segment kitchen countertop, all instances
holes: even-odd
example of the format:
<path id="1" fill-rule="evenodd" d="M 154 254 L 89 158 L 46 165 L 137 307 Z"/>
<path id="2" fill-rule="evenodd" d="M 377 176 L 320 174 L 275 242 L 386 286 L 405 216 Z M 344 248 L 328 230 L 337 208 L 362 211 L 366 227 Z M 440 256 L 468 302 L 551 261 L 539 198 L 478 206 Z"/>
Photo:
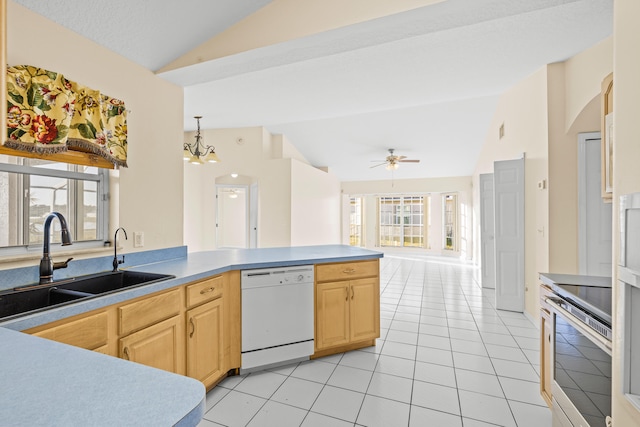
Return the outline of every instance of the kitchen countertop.
<path id="1" fill-rule="evenodd" d="M 0 328 L 0 380 L 3 390 L 0 400 L 0 424 L 10 426 L 84 426 L 95 425 L 114 426 L 137 425 L 170 426 L 196 426 L 203 417 L 205 409 L 205 389 L 202 383 L 193 379 L 71 346 Z"/>
<path id="2" fill-rule="evenodd" d="M 127 268 L 127 270 L 176 275 L 175 278 L 151 284 L 130 288 L 114 293 L 72 303 L 0 322 L 0 327 L 21 331 L 128 300 L 178 286 L 232 270 L 238 270 L 327 263 L 382 258 L 383 253 L 345 245 L 322 245 L 314 246 L 223 250 L 189 253 L 186 257 Z"/>
<path id="3" fill-rule="evenodd" d="M 157 425 L 196 426 L 204 415 L 205 401 L 205 388 L 199 381 L 146 366 L 17 332 L 51 322 L 229 271 L 248 269 L 363 260 L 381 258 L 382 253 L 344 245 L 324 245 L 319 246 L 226 250 L 192 253 L 183 258 L 133 267 L 132 270 L 176 275 L 174 279 L 133 288 L 107 295 L 0 322 L 0 381 L 6 389 L 0 400 L 0 420 L 8 425 Z"/>

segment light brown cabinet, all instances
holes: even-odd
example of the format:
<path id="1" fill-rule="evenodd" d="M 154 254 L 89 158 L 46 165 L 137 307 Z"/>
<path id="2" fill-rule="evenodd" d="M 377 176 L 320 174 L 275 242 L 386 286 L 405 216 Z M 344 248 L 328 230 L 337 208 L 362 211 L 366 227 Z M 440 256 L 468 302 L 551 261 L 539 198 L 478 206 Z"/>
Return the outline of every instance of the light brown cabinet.
<path id="1" fill-rule="evenodd" d="M 222 275 L 187 286 L 187 305 L 190 309 L 186 313 L 187 340 L 186 344 L 187 358 L 187 376 L 200 380 L 208 388 L 217 382 L 227 371 L 226 366 L 228 362 L 225 357 L 225 340 L 224 291 L 224 281 Z"/>
<path id="2" fill-rule="evenodd" d="M 380 336 L 379 269 L 378 260 L 368 261 L 320 265 L 316 266 L 315 337 L 315 357 L 367 346 L 375 345 L 375 338 Z"/>
<path id="3" fill-rule="evenodd" d="M 200 380 L 208 387 L 222 376 L 224 371 L 224 330 L 223 299 L 218 299 L 188 311 L 187 315 L 188 323 L 187 352 L 187 376 Z"/>
<path id="4" fill-rule="evenodd" d="M 100 311 L 50 328 L 34 333 L 33 335 L 40 337 L 86 349 L 104 353 L 107 351 L 108 333 L 107 325 L 108 315 L 106 311 Z"/>
<path id="5" fill-rule="evenodd" d="M 181 289 L 175 289 L 170 291 L 143 298 L 134 302 L 118 307 L 119 329 L 120 335 L 125 335 L 139 329 L 149 326 L 162 320 L 179 314 L 181 309 Z"/>
<path id="6" fill-rule="evenodd" d="M 34 328 L 25 332 L 41 337 L 103 353 L 179 374 L 184 374 L 202 381 L 208 390 L 229 372 L 240 368 L 240 274 L 236 270 L 227 273 L 97 310 Z"/>
<path id="7" fill-rule="evenodd" d="M 350 339 L 349 316 L 349 302 L 350 288 L 349 283 L 339 282 L 330 282 L 328 283 L 318 284 L 316 288 L 316 325 L 315 346 L 316 350 L 320 350 L 330 347 L 349 343 Z"/>
<path id="8" fill-rule="evenodd" d="M 551 295 L 551 291 L 545 286 L 540 287 L 541 304 L 540 315 L 540 391 L 541 395 L 550 408 L 552 405 L 552 391 L 554 362 L 553 357 L 554 348 L 553 350 L 555 332 L 554 329 L 553 315 L 544 299 Z"/>
<path id="9" fill-rule="evenodd" d="M 117 307 L 120 337 L 118 347 L 118 357 L 179 374 L 184 374 L 184 326 L 180 314 L 182 306 L 181 293 L 181 287 Z"/>
<path id="10" fill-rule="evenodd" d="M 184 326 L 180 316 L 175 316 L 147 327 L 139 331 L 119 339 L 119 357 L 121 358 L 178 374 L 184 374 Z"/>
<path id="11" fill-rule="evenodd" d="M 241 308 L 240 271 L 229 272 L 62 320 L 25 331 L 35 335 L 115 356 L 198 379 L 209 389 L 230 372 L 239 371 L 241 362 Z M 362 261 L 316 265 L 315 357 L 341 352 L 373 345 L 380 334 L 379 260 Z"/>

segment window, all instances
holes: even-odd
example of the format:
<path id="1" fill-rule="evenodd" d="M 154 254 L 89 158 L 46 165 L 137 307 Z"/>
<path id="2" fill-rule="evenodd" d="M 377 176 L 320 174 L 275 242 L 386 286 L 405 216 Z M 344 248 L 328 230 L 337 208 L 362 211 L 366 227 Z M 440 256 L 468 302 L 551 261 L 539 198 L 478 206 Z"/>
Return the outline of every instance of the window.
<path id="1" fill-rule="evenodd" d="M 457 242 L 458 238 L 457 227 L 458 229 L 457 212 L 457 195 L 453 194 L 443 195 L 444 217 L 443 225 L 445 238 L 445 242 L 444 249 L 447 250 L 456 251 L 458 246 Z"/>
<path id="2" fill-rule="evenodd" d="M 362 231 L 362 198 L 358 197 L 351 197 L 350 200 L 350 245 L 355 246 L 363 246 Z"/>
<path id="3" fill-rule="evenodd" d="M 0 249 L 1 253 L 18 253 L 27 249 L 31 246 L 40 246 L 43 242 L 43 223 L 49 212 L 58 211 L 66 218 L 74 243 L 84 246 L 102 246 L 108 234 L 108 170 L 99 168 L 2 155 L 0 161 Z M 51 242 L 56 243 L 60 241 L 60 223 L 54 219 L 52 226 Z"/>
<path id="4" fill-rule="evenodd" d="M 400 197 L 382 197 L 379 199 L 380 237 L 380 246 L 413 247 L 424 247 L 424 196 L 402 196 Z"/>

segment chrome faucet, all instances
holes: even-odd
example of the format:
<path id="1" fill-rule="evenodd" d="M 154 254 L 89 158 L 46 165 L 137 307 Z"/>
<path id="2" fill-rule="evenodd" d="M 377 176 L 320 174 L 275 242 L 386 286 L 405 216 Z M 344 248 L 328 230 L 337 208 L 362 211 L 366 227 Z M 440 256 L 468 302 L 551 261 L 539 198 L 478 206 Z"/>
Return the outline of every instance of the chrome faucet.
<path id="1" fill-rule="evenodd" d="M 40 284 L 51 283 L 53 280 L 53 270 L 61 268 L 66 268 L 68 264 L 73 258 L 66 259 L 68 261 L 54 263 L 50 257 L 50 228 L 52 220 L 57 217 L 61 225 L 61 234 L 62 246 L 72 245 L 72 241 L 70 233 L 69 233 L 66 221 L 63 215 L 57 212 L 52 212 L 46 217 L 44 224 L 44 233 L 43 256 L 40 262 Z"/>
<path id="2" fill-rule="evenodd" d="M 113 266 L 113 270 L 111 271 L 115 272 L 118 270 L 118 266 L 119 264 L 123 264 L 125 259 L 124 255 L 122 256 L 122 260 L 118 260 L 117 255 L 117 239 L 118 231 L 122 230 L 125 236 L 125 239 L 128 240 L 128 237 L 126 231 L 123 227 L 119 227 L 115 232 L 114 237 L 114 253 Z"/>

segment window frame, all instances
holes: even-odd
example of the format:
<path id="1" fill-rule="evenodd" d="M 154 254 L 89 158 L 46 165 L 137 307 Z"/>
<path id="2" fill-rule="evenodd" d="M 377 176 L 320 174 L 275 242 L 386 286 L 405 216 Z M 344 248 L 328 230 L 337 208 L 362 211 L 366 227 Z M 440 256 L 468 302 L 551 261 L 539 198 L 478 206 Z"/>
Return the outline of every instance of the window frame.
<path id="1" fill-rule="evenodd" d="M 109 238 L 110 189 L 109 184 L 109 169 L 97 167 L 97 174 L 32 166 L 23 164 L 16 164 L 0 162 L 0 172 L 14 173 L 19 175 L 40 176 L 96 182 L 97 200 L 96 236 L 95 240 L 74 241 L 72 247 L 65 247 L 65 251 L 99 248 L 104 247 L 105 243 Z M 0 257 L 14 255 L 27 255 L 42 250 L 42 245 L 27 243 L 21 245 L 0 247 Z M 23 201 L 19 213 L 22 217 L 22 233 L 28 221 L 23 218 L 26 214 Z M 51 252 L 59 251 L 62 245 L 51 243 Z M 77 194 L 74 193 L 74 203 L 73 208 L 77 210 Z M 69 166 L 69 163 L 62 163 Z M 25 190 L 24 184 L 22 190 Z"/>
<path id="2" fill-rule="evenodd" d="M 429 197 L 427 194 L 399 194 L 399 195 L 378 196 L 378 247 L 407 248 L 425 248 L 427 244 L 428 231 L 425 225 L 426 201 Z M 406 244 L 407 237 L 420 239 L 420 244 Z M 413 213 L 412 206 L 420 206 L 420 210 L 419 214 Z M 415 227 L 421 228 L 421 233 L 417 234 L 412 233 Z M 392 206 L 392 209 L 388 210 L 383 213 L 383 206 Z M 414 215 L 419 218 L 419 224 L 413 223 Z M 398 242 L 398 244 L 383 244 L 383 240 L 387 242 Z M 412 231 L 408 234 L 405 232 L 408 228 Z M 388 219 L 388 223 L 382 224 Z M 410 218 L 407 224 L 407 218 Z"/>
<path id="3" fill-rule="evenodd" d="M 460 207 L 459 196 L 457 192 L 442 193 L 442 200 L 443 216 L 442 227 L 443 241 L 442 250 L 449 252 L 459 252 L 460 242 L 460 232 L 459 223 Z M 447 213 L 447 200 L 450 196 L 453 200 L 452 206 L 453 208 L 453 212 L 451 212 L 451 222 L 448 222 Z M 452 232 L 452 248 L 447 248 L 447 228 L 450 227 Z"/>
<path id="4" fill-rule="evenodd" d="M 363 216 L 364 201 L 363 197 L 355 196 L 351 196 L 349 199 L 349 242 L 350 246 L 365 247 L 364 237 Z"/>

